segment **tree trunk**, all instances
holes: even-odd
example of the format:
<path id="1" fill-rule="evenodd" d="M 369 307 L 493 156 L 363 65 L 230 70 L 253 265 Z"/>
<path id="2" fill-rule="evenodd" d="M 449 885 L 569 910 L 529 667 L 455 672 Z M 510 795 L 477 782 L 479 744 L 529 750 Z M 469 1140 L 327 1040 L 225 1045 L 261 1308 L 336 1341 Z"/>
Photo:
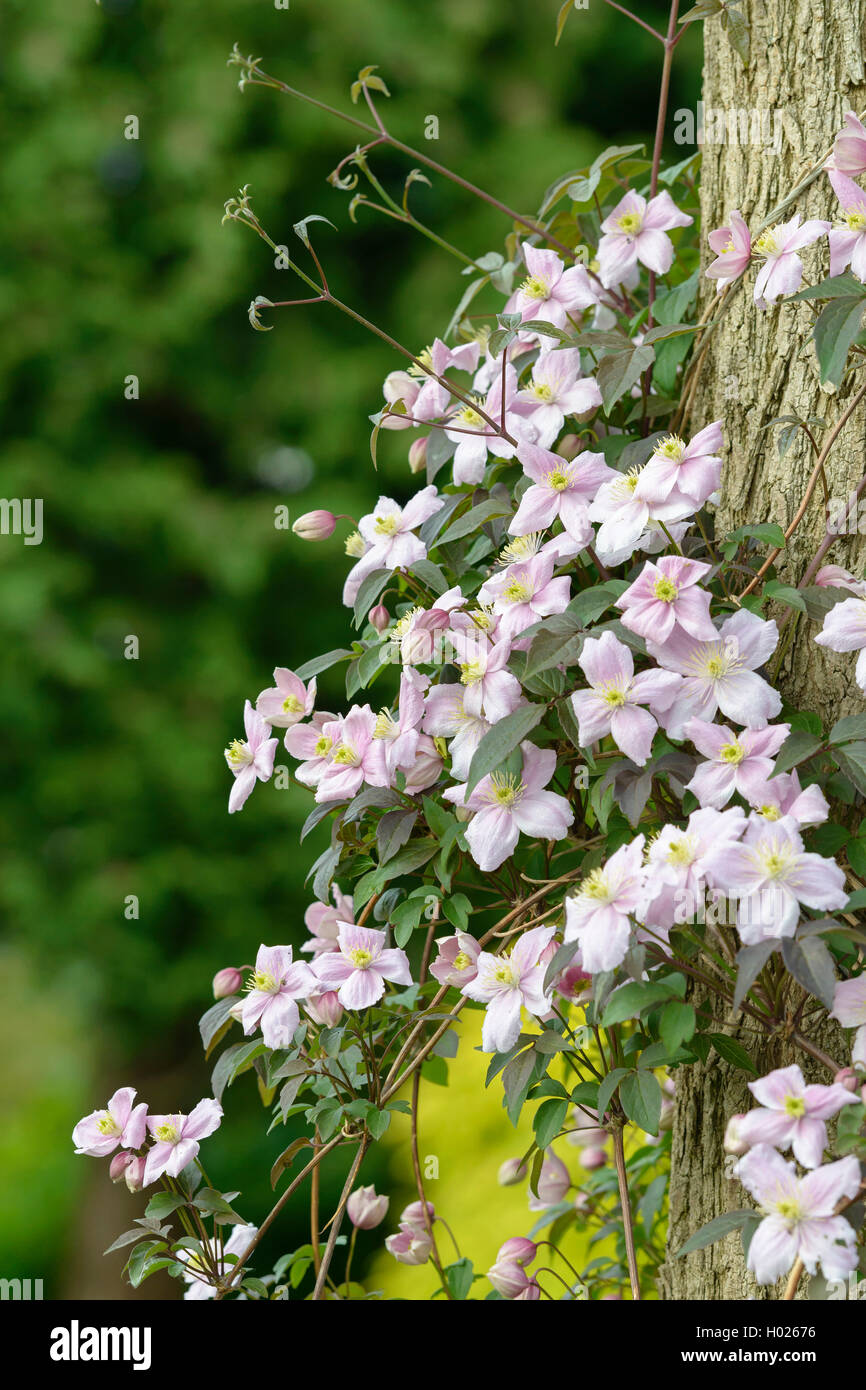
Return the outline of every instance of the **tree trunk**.
<path id="1" fill-rule="evenodd" d="M 716 18 L 706 23 L 704 72 L 705 134 L 701 180 L 701 208 L 704 233 L 723 224 L 733 209 L 740 209 L 749 227 L 755 228 L 828 151 L 847 111 L 866 107 L 863 54 L 866 31 L 866 0 L 749 0 L 741 6 L 751 25 L 751 61 L 745 69 Z M 800 430 L 783 458 L 778 457 L 778 427 L 764 428 L 778 416 L 821 417 L 832 427 L 853 393 L 848 383 L 837 393 L 820 386 L 806 305 L 759 311 L 752 301 L 752 270 L 710 341 L 687 434 L 718 418 L 723 421 L 726 440 L 721 504 L 716 517 L 717 536 L 743 524 L 776 520 L 784 529 L 796 513 L 815 461 L 808 439 Z M 727 1177 L 722 1138 L 728 1117 L 751 1106 L 744 1076 L 713 1055 L 707 1064 L 679 1072 L 673 1136 L 669 1252 L 659 1284 L 660 1296 L 674 1299 L 779 1298 L 780 1288 L 759 1289 L 746 1271 L 738 1233 L 678 1261 L 672 1257 L 690 1235 L 723 1211 L 752 1204 L 738 1184 Z M 815 625 L 802 618 L 783 668 L 782 690 L 793 705 L 817 712 L 827 725 L 842 714 L 862 711 L 862 698 L 853 683 L 852 657 L 831 654 L 814 645 Z M 866 409 L 859 409 L 840 435 L 826 466 L 830 498 L 846 499 L 866 468 Z M 826 531 L 823 494 L 819 484 L 807 514 L 778 563 L 782 579 L 797 584 Z M 763 1070 L 797 1061 L 811 1080 L 829 1080 L 827 1072 L 777 1038 L 763 1041 L 744 1031 L 738 1034 Z M 833 219 L 838 204 L 823 174 L 778 222 L 792 217 Z M 866 550 L 862 536 L 840 538 L 827 558 L 862 573 Z M 825 241 L 803 253 L 807 281 L 828 273 Z M 731 141 L 731 116 L 742 126 L 770 138 L 778 131 L 777 147 Z M 817 1044 L 841 1061 L 845 1059 L 841 1036 L 830 1021 Z M 714 286 L 704 280 L 702 309 L 710 303 Z M 722 143 L 718 111 L 725 111 L 725 137 Z"/>

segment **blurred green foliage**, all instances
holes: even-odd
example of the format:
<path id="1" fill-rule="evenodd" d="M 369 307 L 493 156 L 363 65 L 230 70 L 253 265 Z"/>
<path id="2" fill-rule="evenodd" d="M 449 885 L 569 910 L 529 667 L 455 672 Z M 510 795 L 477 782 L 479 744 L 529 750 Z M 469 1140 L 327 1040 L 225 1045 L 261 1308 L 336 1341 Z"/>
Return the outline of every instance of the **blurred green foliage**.
<path id="1" fill-rule="evenodd" d="M 533 211 L 554 176 L 587 163 L 604 145 L 646 138 L 654 120 L 658 63 L 654 40 L 598 1 L 571 16 L 559 48 L 552 46 L 558 0 L 293 0 L 286 11 L 265 0 L 105 0 L 77 5 L 6 0 L 2 59 L 4 98 L 0 393 L 3 497 L 43 497 L 45 536 L 39 547 L 0 535 L 1 718 L 5 732 L 0 893 L 6 936 L 0 1042 L 17 1054 L 0 1090 L 4 1115 L 0 1274 L 44 1276 L 47 1292 L 62 1293 L 80 1194 L 106 1175 L 66 1147 L 72 1122 L 118 1084 L 150 1077 L 146 1098 L 157 1108 L 187 1108 L 209 1089 L 194 1030 L 216 968 L 251 959 L 259 940 L 299 940 L 314 842 L 296 844 L 310 802 L 302 789 L 259 788 L 242 815 L 229 819 L 223 746 L 239 733 L 243 699 L 268 684 L 274 664 L 294 665 L 345 640 L 342 543 L 305 546 L 274 526 L 274 507 L 364 512 L 378 491 L 411 492 L 403 435 L 383 441 L 377 477 L 370 466 L 367 416 L 378 409 L 391 353 L 337 313 L 321 307 L 273 314 L 274 332 L 253 334 L 245 310 L 256 293 L 278 300 L 299 293 L 250 231 L 220 222 L 224 200 L 249 182 L 256 210 L 276 242 L 292 241 L 291 224 L 312 212 L 327 215 L 340 230 L 316 229 L 334 291 L 413 349 L 442 331 L 465 282 L 442 251 L 365 210 L 351 223 L 347 199 L 325 177 L 355 142 L 352 129 L 270 90 L 239 91 L 226 59 L 235 40 L 278 76 L 349 112 L 348 87 L 362 65 L 377 62 L 392 91 L 386 119 L 402 140 L 423 144 L 425 116 L 440 120 L 434 157 L 523 210 Z M 453 243 L 476 256 L 501 244 L 510 227 L 492 210 L 440 178 L 413 188 L 413 207 Z M 255 1099 L 229 1094 L 233 1123 L 213 1141 L 213 1160 L 227 1186 L 265 1128 Z M 697 98 L 699 38 L 687 38 L 678 51 L 672 108 Z M 389 154 L 374 161 L 378 176 L 399 193 L 410 162 Z M 246 1190 L 250 1212 L 265 1209 L 267 1161 L 259 1187 Z M 321 680 L 323 706 L 342 703 L 334 676 Z M 138 116 L 139 139 L 124 138 L 126 116 Z M 136 636 L 139 659 L 124 659 L 125 639 Z M 129 375 L 139 378 L 139 399 L 124 396 Z M 139 898 L 139 917 L 124 915 L 128 896 Z M 658 24 L 665 6 L 638 6 Z"/>

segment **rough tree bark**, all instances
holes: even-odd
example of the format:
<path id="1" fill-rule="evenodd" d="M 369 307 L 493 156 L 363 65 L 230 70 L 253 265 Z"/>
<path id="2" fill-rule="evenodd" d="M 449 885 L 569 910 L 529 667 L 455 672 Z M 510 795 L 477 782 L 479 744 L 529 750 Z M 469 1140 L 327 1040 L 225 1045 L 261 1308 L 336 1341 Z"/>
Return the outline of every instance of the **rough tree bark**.
<path id="1" fill-rule="evenodd" d="M 704 74 L 705 127 L 709 136 L 719 133 L 712 111 L 772 113 L 781 128 L 781 149 L 725 142 L 704 143 L 700 206 L 705 231 L 722 224 L 729 211 L 738 207 L 749 225 L 758 226 L 829 149 L 846 111 L 866 108 L 865 52 L 866 0 L 748 0 L 741 6 L 751 25 L 751 62 L 745 69 L 716 19 L 706 24 Z M 815 459 L 801 431 L 782 460 L 777 451 L 777 429 L 764 429 L 778 415 L 818 416 L 832 425 L 853 393 L 849 385 L 834 394 L 820 387 L 809 331 L 811 317 L 805 305 L 757 312 L 749 288 L 741 290 L 713 337 L 702 371 L 688 432 L 722 418 L 727 441 L 717 535 L 742 524 L 773 520 L 786 527 L 799 505 Z M 759 1289 L 746 1273 L 738 1234 L 679 1260 L 671 1258 L 689 1236 L 722 1211 L 751 1204 L 737 1183 L 728 1178 L 721 1143 L 726 1117 L 750 1107 L 744 1077 L 713 1056 L 706 1066 L 686 1069 L 679 1074 L 673 1138 L 669 1255 L 659 1283 L 661 1297 L 676 1299 L 779 1298 L 780 1288 Z M 853 685 L 851 659 L 824 652 L 813 644 L 814 625 L 802 619 L 783 669 L 782 687 L 793 704 L 816 711 L 826 722 L 862 709 L 862 697 Z M 859 409 L 841 435 L 827 465 L 830 497 L 846 498 L 866 469 L 866 410 Z M 821 487 L 779 565 L 783 579 L 797 583 L 826 531 Z M 731 1022 L 727 1030 L 740 1037 L 763 1069 L 799 1061 L 810 1080 L 828 1080 L 827 1072 L 777 1037 L 763 1043 Z M 806 217 L 832 218 L 837 206 L 828 182 L 822 175 L 780 222 L 799 210 Z M 860 537 L 839 539 L 827 559 L 862 572 L 866 550 Z M 831 1023 L 815 1041 L 833 1056 L 844 1060 L 842 1039 Z M 826 243 L 803 254 L 808 276 L 826 273 Z M 702 308 L 709 303 L 713 288 L 707 281 Z"/>

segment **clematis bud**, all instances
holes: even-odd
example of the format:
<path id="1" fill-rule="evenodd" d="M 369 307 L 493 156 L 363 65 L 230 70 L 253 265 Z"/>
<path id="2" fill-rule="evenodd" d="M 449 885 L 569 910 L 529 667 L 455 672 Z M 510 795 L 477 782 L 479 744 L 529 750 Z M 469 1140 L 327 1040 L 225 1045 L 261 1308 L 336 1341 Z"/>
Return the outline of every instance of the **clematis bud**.
<path id="1" fill-rule="evenodd" d="M 135 1155 L 128 1151 L 122 1150 L 116 1154 L 112 1158 L 109 1170 L 109 1175 L 112 1182 L 116 1183 L 125 1179 L 126 1171 L 135 1158 Z"/>
<path id="2" fill-rule="evenodd" d="M 350 1196 L 347 1202 L 347 1213 L 353 1225 L 361 1230 L 372 1230 L 381 1223 L 388 1210 L 389 1200 L 387 1196 L 377 1194 L 373 1185 L 357 1188 Z"/>
<path id="3" fill-rule="evenodd" d="M 129 1191 L 135 1193 L 143 1189 L 146 1158 L 142 1155 L 133 1157 L 131 1162 L 125 1168 L 124 1177 Z"/>
<path id="4" fill-rule="evenodd" d="M 428 734 L 421 734 L 418 740 L 415 760 L 411 767 L 407 770 L 404 791 L 409 795 L 424 791 L 438 779 L 443 767 L 443 761 L 433 740 Z"/>
<path id="5" fill-rule="evenodd" d="M 533 1277 L 527 1284 L 521 1293 L 517 1294 L 515 1301 L 540 1301 L 541 1293 L 540 1287 Z"/>
<path id="6" fill-rule="evenodd" d="M 415 1227 L 404 1226 L 396 1233 L 386 1238 L 385 1246 L 398 1262 L 408 1265 L 415 1266 L 425 1264 L 432 1250 L 432 1241 L 426 1230 Z"/>
<path id="7" fill-rule="evenodd" d="M 498 1185 L 505 1187 L 515 1185 L 526 1178 L 526 1167 L 520 1158 L 515 1157 L 505 1160 L 500 1166 L 497 1176 Z"/>
<path id="8" fill-rule="evenodd" d="M 390 622 L 390 615 L 386 607 L 380 603 L 371 608 L 368 614 L 368 620 L 377 631 L 381 633 L 387 628 Z"/>
<path id="9" fill-rule="evenodd" d="M 558 1156 L 548 1149 L 544 1156 L 537 1184 L 537 1197 L 530 1190 L 529 1205 L 530 1210 L 544 1210 L 555 1205 L 564 1199 L 571 1185 L 571 1180 L 566 1166 Z"/>
<path id="10" fill-rule="evenodd" d="M 303 540 L 312 541 L 319 541 L 329 538 L 335 530 L 337 517 L 329 511 L 323 510 L 316 510 L 304 514 L 296 520 L 292 527 L 293 533 Z"/>
<path id="11" fill-rule="evenodd" d="M 497 1253 L 497 1262 L 501 1260 L 508 1260 L 524 1267 L 534 1259 L 537 1252 L 537 1245 L 527 1237 L 513 1237 L 505 1241 Z"/>
<path id="12" fill-rule="evenodd" d="M 841 1085 L 852 1094 L 856 1092 L 858 1084 L 858 1079 L 856 1073 L 852 1067 L 846 1067 L 837 1072 L 834 1078 L 834 1084 Z"/>
<path id="13" fill-rule="evenodd" d="M 410 446 L 408 455 L 408 459 L 410 471 L 414 474 L 422 472 L 426 467 L 426 460 L 428 437 L 415 438 Z"/>
<path id="14" fill-rule="evenodd" d="M 336 991 L 330 990 L 309 996 L 304 1002 L 305 1011 L 314 1021 L 322 1026 L 330 1028 L 335 1027 L 343 1016 L 343 1006 Z"/>
<path id="15" fill-rule="evenodd" d="M 563 436 L 556 449 L 556 453 L 570 461 L 581 451 L 582 443 L 577 435 L 571 433 Z"/>
<path id="16" fill-rule="evenodd" d="M 599 1147 L 587 1147 L 582 1151 L 580 1159 L 581 1165 L 589 1171 L 593 1171 L 606 1165 L 608 1161 L 608 1157 L 606 1151 Z"/>
<path id="17" fill-rule="evenodd" d="M 243 983 L 243 977 L 240 971 L 234 967 L 226 967 L 217 972 L 213 979 L 213 997 L 218 1000 L 232 996 L 239 992 Z"/>
<path id="18" fill-rule="evenodd" d="M 723 1147 L 727 1153 L 737 1156 L 743 1156 L 750 1147 L 740 1138 L 739 1131 L 740 1122 L 746 1117 L 741 1112 L 731 1117 L 726 1128 L 723 1143 Z"/>

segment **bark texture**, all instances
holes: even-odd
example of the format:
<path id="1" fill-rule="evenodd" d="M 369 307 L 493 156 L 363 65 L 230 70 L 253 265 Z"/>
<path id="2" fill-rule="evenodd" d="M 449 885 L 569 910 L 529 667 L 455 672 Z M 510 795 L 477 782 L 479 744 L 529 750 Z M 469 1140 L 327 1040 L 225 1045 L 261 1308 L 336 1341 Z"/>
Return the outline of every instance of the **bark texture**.
<path id="1" fill-rule="evenodd" d="M 719 134 L 715 111 L 769 113 L 763 128 L 781 130 L 779 149 L 731 141 L 729 129 L 725 141 L 704 142 L 700 204 L 705 232 L 724 223 L 729 212 L 737 208 L 754 229 L 829 150 L 846 111 L 866 108 L 864 52 L 866 0 L 746 0 L 742 7 L 751 25 L 751 62 L 746 70 L 715 19 L 706 25 L 704 75 L 705 126 L 709 137 Z M 832 426 L 853 392 L 847 383 L 838 393 L 821 388 L 810 333 L 811 315 L 804 305 L 759 312 L 751 299 L 752 271 L 711 340 L 687 433 L 722 418 L 727 442 L 721 504 L 716 519 L 717 536 L 743 524 L 772 520 L 785 528 L 797 510 L 815 461 L 807 439 L 800 432 L 783 459 L 778 458 L 777 429 L 764 428 L 778 415 L 819 416 Z M 673 1138 L 669 1255 L 658 1284 L 661 1297 L 676 1299 L 780 1298 L 781 1286 L 761 1290 L 746 1273 L 739 1234 L 677 1261 L 673 1256 L 689 1236 L 721 1212 L 752 1204 L 737 1182 L 728 1177 L 722 1143 L 726 1118 L 752 1104 L 743 1076 L 713 1055 L 707 1065 L 679 1072 Z M 803 617 L 783 669 L 782 687 L 792 704 L 816 711 L 827 724 L 845 713 L 862 712 L 862 697 L 853 683 L 853 658 L 826 653 L 812 642 L 816 628 Z M 826 467 L 830 497 L 846 498 L 866 469 L 866 410 L 860 407 L 839 438 Z M 787 582 L 797 583 L 826 531 L 821 485 L 778 567 Z M 763 1070 L 797 1061 L 809 1079 L 828 1081 L 828 1072 L 778 1038 L 762 1040 L 731 1026 Z M 832 219 L 838 208 L 827 178 L 822 175 L 779 221 L 800 212 L 803 218 Z M 866 552 L 863 536 L 840 538 L 826 559 L 862 573 Z M 827 274 L 827 242 L 803 253 L 808 279 Z M 845 1060 L 842 1037 L 830 1022 L 814 1040 L 838 1060 Z M 713 293 L 706 281 L 702 309 Z"/>

